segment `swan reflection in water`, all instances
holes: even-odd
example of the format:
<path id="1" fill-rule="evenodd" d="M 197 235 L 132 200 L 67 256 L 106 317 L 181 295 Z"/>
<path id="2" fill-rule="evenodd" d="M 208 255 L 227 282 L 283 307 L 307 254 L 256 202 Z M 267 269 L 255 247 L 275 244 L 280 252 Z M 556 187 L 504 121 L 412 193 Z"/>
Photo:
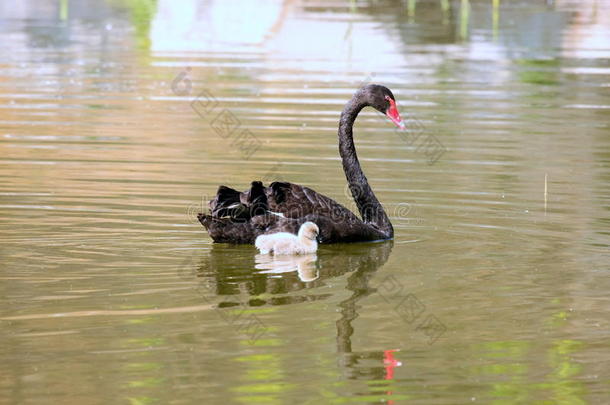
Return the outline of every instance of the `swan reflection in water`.
<path id="1" fill-rule="evenodd" d="M 266 255 L 255 255 L 254 247 L 219 244 L 215 244 L 206 256 L 201 258 L 197 274 L 207 286 L 220 310 L 240 305 L 253 307 L 301 304 L 330 298 L 337 293 L 328 292 L 329 282 L 335 282 L 349 272 L 344 289 L 351 292 L 350 296 L 340 302 L 338 306 L 340 317 L 336 322 L 336 338 L 338 363 L 346 379 L 392 380 L 395 368 L 401 364 L 394 359 L 396 347 L 388 347 L 383 350 L 355 351 L 352 347 L 352 337 L 357 333 L 352 322 L 359 317 L 358 310 L 366 304 L 358 302 L 377 291 L 370 283 L 377 271 L 387 262 L 393 247 L 393 240 L 384 242 L 326 245 L 313 255 L 275 257 Z M 336 317 L 335 307 L 328 310 L 329 319 Z M 244 292 L 249 296 L 244 301 Z"/>
<path id="2" fill-rule="evenodd" d="M 326 245 L 315 254 L 298 256 L 281 256 L 257 255 L 254 247 L 241 245 L 214 244 L 198 263 L 197 276 L 203 279 L 211 293 L 221 300 L 221 306 L 239 303 L 237 298 L 243 298 L 244 292 L 250 296 L 249 303 L 255 302 L 252 306 L 293 304 L 325 298 L 329 295 L 326 288 L 323 294 L 319 290 L 330 280 L 351 272 L 349 280 L 355 279 L 367 284 L 372 274 L 387 261 L 393 245 L 393 241 L 373 243 L 359 243 L 335 245 Z M 346 289 L 351 289 L 355 281 L 350 281 Z M 299 297 L 298 292 L 308 293 Z"/>

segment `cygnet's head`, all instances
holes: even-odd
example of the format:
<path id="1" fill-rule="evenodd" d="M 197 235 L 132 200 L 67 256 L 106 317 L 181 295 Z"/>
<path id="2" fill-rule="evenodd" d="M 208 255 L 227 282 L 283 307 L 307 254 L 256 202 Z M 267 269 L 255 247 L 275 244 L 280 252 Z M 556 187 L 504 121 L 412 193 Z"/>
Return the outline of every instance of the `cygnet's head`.
<path id="1" fill-rule="evenodd" d="M 319 233 L 319 229 L 317 225 L 315 223 L 311 222 L 307 222 L 303 223 L 300 228 L 298 234 L 299 237 L 303 237 L 312 240 L 316 240 L 317 237 Z"/>

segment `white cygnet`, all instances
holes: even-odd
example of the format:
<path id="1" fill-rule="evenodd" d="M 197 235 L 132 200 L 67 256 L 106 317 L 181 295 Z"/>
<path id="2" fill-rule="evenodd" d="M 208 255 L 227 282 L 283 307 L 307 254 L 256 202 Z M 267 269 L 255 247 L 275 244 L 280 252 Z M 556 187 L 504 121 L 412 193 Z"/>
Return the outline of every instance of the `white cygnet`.
<path id="1" fill-rule="evenodd" d="M 283 255 L 306 254 L 315 253 L 318 246 L 316 239 L 319 232 L 318 226 L 312 222 L 305 222 L 300 227 L 297 236 L 291 233 L 283 232 L 272 234 L 258 236 L 255 241 L 255 246 L 259 249 L 261 254 L 268 254 L 272 251 L 274 255 Z"/>

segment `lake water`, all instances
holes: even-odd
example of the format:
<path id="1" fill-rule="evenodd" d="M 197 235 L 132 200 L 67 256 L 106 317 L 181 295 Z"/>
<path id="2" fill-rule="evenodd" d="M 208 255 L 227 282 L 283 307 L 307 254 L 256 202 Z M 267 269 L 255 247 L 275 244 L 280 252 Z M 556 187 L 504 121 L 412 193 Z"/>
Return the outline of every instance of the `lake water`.
<path id="1" fill-rule="evenodd" d="M 231 2 L 161 0 L 105 1 L 29 0 L 0 4 L 0 403 L 13 404 L 295 404 L 384 403 L 451 404 L 604 404 L 610 397 L 610 42 L 610 1 L 287 1 Z M 195 217 L 221 183 L 244 189 L 255 179 L 291 181 L 307 185 L 351 207 L 338 155 L 336 134 L 340 110 L 358 86 L 371 80 L 392 88 L 410 131 L 397 133 L 385 118 L 372 110 L 361 114 L 355 129 L 358 152 L 370 183 L 391 217 L 397 235 L 391 242 L 321 246 L 316 257 L 271 260 L 257 255 L 253 246 L 214 245 Z M 236 131 L 230 134 L 214 119 L 229 113 Z"/>

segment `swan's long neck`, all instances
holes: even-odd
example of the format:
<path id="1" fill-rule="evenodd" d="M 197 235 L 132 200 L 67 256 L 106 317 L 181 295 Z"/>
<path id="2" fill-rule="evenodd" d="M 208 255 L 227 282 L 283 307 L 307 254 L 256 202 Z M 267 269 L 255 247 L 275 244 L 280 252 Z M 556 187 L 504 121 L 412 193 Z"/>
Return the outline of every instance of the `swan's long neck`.
<path id="1" fill-rule="evenodd" d="M 351 100 L 346 105 L 341 115 L 338 134 L 339 138 L 339 150 L 342 161 L 343 167 L 350 190 L 363 220 L 366 223 L 374 225 L 389 237 L 393 237 L 393 228 L 389 219 L 385 211 L 373 192 L 362 169 L 358 159 L 353 139 L 353 125 L 357 116 L 362 109 L 368 105 L 367 103 L 362 101 L 360 95 L 362 94 L 358 91 Z"/>

